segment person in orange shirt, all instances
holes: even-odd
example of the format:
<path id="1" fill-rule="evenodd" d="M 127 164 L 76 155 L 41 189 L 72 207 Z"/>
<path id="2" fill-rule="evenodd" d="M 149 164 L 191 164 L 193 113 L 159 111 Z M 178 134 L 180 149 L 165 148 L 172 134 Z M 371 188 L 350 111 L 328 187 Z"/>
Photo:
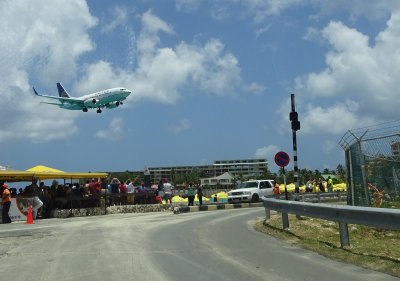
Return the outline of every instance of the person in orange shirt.
<path id="1" fill-rule="evenodd" d="M 280 194 L 280 190 L 279 185 L 276 181 L 274 181 L 274 185 L 273 192 L 274 190 L 274 195 Z"/>
<path id="2" fill-rule="evenodd" d="M 10 192 L 6 183 L 4 183 L 2 187 L 3 191 L 1 195 L 2 199 L 2 217 L 3 223 L 11 223 L 11 220 L 8 213 L 10 208 L 11 202 L 11 196 Z"/>

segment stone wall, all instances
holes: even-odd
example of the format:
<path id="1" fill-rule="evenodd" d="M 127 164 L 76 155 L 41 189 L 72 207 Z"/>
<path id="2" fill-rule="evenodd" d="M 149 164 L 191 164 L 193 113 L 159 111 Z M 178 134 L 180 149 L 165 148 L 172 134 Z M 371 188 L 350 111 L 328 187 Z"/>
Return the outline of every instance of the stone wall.
<path id="1" fill-rule="evenodd" d="M 151 204 L 147 205 L 125 205 L 111 206 L 106 209 L 107 214 L 132 213 L 160 212 L 172 212 L 174 206 L 170 204 Z M 105 215 L 105 211 L 104 207 L 99 207 L 95 208 L 68 209 L 60 209 L 52 211 L 51 217 L 56 218 L 81 217 L 84 216 L 90 216 Z"/>

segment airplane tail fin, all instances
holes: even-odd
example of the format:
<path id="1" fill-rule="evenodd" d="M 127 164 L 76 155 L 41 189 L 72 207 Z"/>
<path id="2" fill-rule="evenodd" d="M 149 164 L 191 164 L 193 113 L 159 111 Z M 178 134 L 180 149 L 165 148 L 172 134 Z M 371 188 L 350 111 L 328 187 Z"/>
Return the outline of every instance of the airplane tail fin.
<path id="1" fill-rule="evenodd" d="M 60 83 L 57 83 L 58 93 L 59 93 L 59 97 L 68 98 L 70 98 L 69 94 L 67 92 Z"/>
<path id="2" fill-rule="evenodd" d="M 35 89 L 36 88 L 32 87 L 34 91 L 35 95 L 39 96 L 39 95 Z"/>

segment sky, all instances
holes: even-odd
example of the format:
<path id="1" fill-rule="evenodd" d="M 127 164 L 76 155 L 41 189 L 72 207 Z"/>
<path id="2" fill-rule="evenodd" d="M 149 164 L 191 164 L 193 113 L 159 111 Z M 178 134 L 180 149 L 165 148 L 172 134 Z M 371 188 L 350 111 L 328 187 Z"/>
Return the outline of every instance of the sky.
<path id="1" fill-rule="evenodd" d="M 23 171 L 39 164 L 70 172 L 133 171 L 143 170 L 144 166 L 156 167 L 212 164 L 216 160 L 267 158 L 271 172 L 277 170 L 273 155 L 282 150 L 293 156 L 292 133 L 289 118 L 290 94 L 294 94 L 301 127 L 297 133 L 298 169 L 332 169 L 345 164 L 344 153 L 338 143 L 347 130 L 398 119 L 400 76 L 400 4 L 399 0 L 336 0 L 140 0 L 136 1 L 76 0 L 0 0 L 0 165 Z M 133 91 L 122 106 L 99 114 L 94 109 L 87 112 L 67 110 L 42 103 L 43 99 L 33 94 L 32 87 L 42 94 L 57 95 L 56 82 L 61 83 L 71 96 L 77 97 L 108 88 L 123 87 Z M 286 168 L 293 169 L 293 161 Z"/>

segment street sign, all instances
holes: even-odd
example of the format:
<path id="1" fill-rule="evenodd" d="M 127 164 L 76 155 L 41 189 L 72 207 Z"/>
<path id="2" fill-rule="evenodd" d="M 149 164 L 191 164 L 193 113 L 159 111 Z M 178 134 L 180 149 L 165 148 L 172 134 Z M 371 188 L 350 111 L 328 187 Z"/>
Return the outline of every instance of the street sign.
<path id="1" fill-rule="evenodd" d="M 290 159 L 289 155 L 285 152 L 283 151 L 279 151 L 281 152 L 276 153 L 275 158 L 275 162 L 278 166 L 283 167 L 287 166 L 290 160 Z"/>

